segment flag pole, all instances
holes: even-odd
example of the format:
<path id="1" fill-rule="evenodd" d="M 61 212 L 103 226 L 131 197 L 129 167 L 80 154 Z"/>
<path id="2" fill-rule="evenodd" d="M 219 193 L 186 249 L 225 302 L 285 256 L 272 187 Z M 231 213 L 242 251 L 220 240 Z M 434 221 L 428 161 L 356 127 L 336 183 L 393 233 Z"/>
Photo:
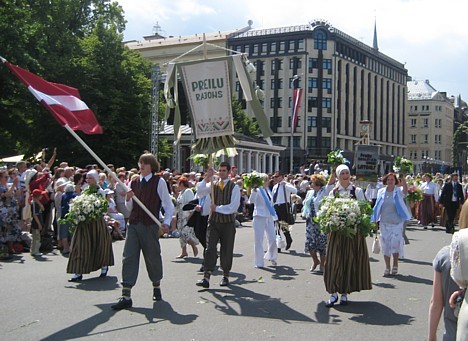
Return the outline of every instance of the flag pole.
<path id="1" fill-rule="evenodd" d="M 76 133 L 68 124 L 65 124 L 64 127 L 94 158 L 108 173 L 113 178 L 128 191 L 129 189 L 108 167 L 102 160 Z M 161 223 L 149 209 L 135 196 L 131 197 L 150 217 L 159 227 L 161 227 Z"/>

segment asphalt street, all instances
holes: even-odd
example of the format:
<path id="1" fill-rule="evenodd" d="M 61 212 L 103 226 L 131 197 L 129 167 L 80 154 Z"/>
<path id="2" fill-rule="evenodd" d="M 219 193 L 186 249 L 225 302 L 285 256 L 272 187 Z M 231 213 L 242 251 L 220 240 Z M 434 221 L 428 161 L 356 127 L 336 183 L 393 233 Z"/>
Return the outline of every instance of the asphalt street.
<path id="1" fill-rule="evenodd" d="M 384 265 L 383 256 L 370 254 L 373 290 L 350 294 L 348 306 L 324 307 L 328 298 L 321 275 L 310 273 L 311 257 L 304 253 L 305 223 L 301 218 L 293 227 L 292 235 L 294 240 L 291 250 L 279 254 L 278 267 L 254 268 L 253 247 L 253 232 L 250 221 L 237 229 L 234 260 L 230 287 L 219 287 L 220 273 L 214 273 L 209 290 L 202 290 L 194 284 L 202 276 L 198 271 L 202 260 L 191 256 L 181 260 L 174 258 L 181 252 L 178 238 L 161 239 L 164 268 L 162 287 L 163 301 L 152 303 L 152 284 L 148 278 L 142 256 L 138 281 L 132 292 L 133 304 L 132 309 L 115 312 L 110 307 L 121 296 L 120 281 L 123 241 L 113 242 L 116 264 L 105 278 L 99 278 L 99 272 L 86 275 L 80 283 L 68 283 L 70 275 L 65 272 L 67 261 L 57 250 L 36 260 L 28 254 L 16 255 L 13 260 L 0 262 L 1 309 L 0 314 L 0 340 L 56 340 L 79 339 L 122 340 L 261 340 L 265 339 L 292 340 L 427 340 L 427 317 L 433 277 L 432 260 L 440 248 L 450 243 L 451 236 L 438 226 L 424 230 L 413 222 L 406 231 L 411 244 L 405 247 L 405 257 L 399 267 L 399 275 L 389 278 L 383 277 Z M 441 339 L 443 325 L 441 322 L 438 335 Z M 371 251 L 372 238 L 367 238 L 368 246 Z"/>

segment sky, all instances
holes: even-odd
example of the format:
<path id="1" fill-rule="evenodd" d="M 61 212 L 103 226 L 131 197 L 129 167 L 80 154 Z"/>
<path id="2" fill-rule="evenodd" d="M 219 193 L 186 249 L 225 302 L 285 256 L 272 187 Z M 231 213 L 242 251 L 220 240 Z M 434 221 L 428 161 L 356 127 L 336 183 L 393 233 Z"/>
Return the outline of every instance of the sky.
<path id="1" fill-rule="evenodd" d="M 468 103 L 468 1 L 464 0 L 326 0 L 291 0 L 287 1 L 255 0 L 170 0 L 116 0 L 123 8 L 127 22 L 124 36 L 124 40 L 143 40 L 143 36 L 154 34 L 153 27 L 157 24 L 161 27 L 160 34 L 164 36 L 181 36 L 239 29 L 247 26 L 247 21 L 252 20 L 254 29 L 301 25 L 307 24 L 316 19 L 324 19 L 336 28 L 370 46 L 373 41 L 374 24 L 376 20 L 379 51 L 404 64 L 413 80 L 429 80 L 431 85 L 437 90 L 455 96 L 461 95 Z"/>

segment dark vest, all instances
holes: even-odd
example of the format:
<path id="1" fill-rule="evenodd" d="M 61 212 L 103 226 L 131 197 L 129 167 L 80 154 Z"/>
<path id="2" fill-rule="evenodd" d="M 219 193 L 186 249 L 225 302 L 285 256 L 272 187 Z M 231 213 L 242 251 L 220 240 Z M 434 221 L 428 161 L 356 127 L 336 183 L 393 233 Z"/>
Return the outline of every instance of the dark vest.
<path id="1" fill-rule="evenodd" d="M 131 188 L 138 199 L 158 218 L 161 207 L 161 200 L 157 191 L 158 185 L 160 178 L 159 176 L 153 175 L 150 180 L 146 183 L 141 183 L 140 178 L 135 179 L 131 183 Z M 134 224 L 141 223 L 147 225 L 152 225 L 156 224 L 153 219 L 148 216 L 138 204 L 134 203 L 132 211 L 130 215 L 129 222 L 130 224 Z"/>
<path id="2" fill-rule="evenodd" d="M 357 199 L 356 194 L 356 188 L 353 184 L 351 191 L 350 189 L 350 197 L 353 199 Z M 335 197 L 339 196 L 338 186 L 333 189 L 333 193 Z"/>
<path id="3" fill-rule="evenodd" d="M 235 186 L 235 184 L 231 181 L 227 181 L 225 185 L 223 190 L 220 189 L 219 185 L 215 185 L 213 189 L 213 203 L 218 206 L 221 205 L 226 205 L 230 203 L 232 192 Z M 212 212 L 210 217 L 210 221 L 217 223 L 231 223 L 235 222 L 235 218 L 236 214 L 235 213 L 231 214 L 223 214 L 216 212 Z"/>

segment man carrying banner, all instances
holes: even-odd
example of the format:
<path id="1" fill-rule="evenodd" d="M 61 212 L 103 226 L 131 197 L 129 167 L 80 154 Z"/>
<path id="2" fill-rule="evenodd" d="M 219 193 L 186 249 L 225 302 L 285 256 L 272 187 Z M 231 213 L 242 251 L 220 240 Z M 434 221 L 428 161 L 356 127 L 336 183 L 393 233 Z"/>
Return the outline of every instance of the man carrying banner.
<path id="1" fill-rule="evenodd" d="M 207 248 L 205 252 L 204 269 L 204 278 L 195 284 L 204 288 L 209 288 L 209 281 L 212 273 L 216 265 L 217 255 L 217 245 L 220 241 L 220 262 L 223 272 L 223 277 L 219 286 L 229 286 L 229 273 L 232 267 L 233 255 L 233 251 L 236 231 L 235 226 L 235 217 L 240 201 L 240 191 L 239 187 L 229 180 L 229 174 L 231 167 L 228 162 L 221 162 L 218 169 L 219 179 L 211 190 L 212 181 L 214 171 L 211 167 L 207 170 L 205 178 L 197 189 L 200 191 L 199 195 L 203 195 L 210 190 L 212 194 L 211 214 L 209 220 L 207 235 Z"/>
<path id="2" fill-rule="evenodd" d="M 122 281 L 122 296 L 116 304 L 112 305 L 112 309 L 117 310 L 126 309 L 132 307 L 131 288 L 135 285 L 138 275 L 140 252 L 143 251 L 148 274 L 153 284 L 153 300 L 158 301 L 162 300 L 160 285 L 163 274 L 160 243 L 159 242 L 159 230 L 158 226 L 143 210 L 139 205 L 134 206 L 132 197 L 136 195 L 150 211 L 158 215 L 162 207 L 164 210 L 164 220 L 161 226 L 168 233 L 174 207 L 165 182 L 155 173 L 159 173 L 160 167 L 158 162 L 154 156 L 148 152 L 139 157 L 140 177 L 130 183 L 131 190 L 127 193 L 126 202 L 127 209 L 131 212 L 127 232 L 123 254 Z"/>

